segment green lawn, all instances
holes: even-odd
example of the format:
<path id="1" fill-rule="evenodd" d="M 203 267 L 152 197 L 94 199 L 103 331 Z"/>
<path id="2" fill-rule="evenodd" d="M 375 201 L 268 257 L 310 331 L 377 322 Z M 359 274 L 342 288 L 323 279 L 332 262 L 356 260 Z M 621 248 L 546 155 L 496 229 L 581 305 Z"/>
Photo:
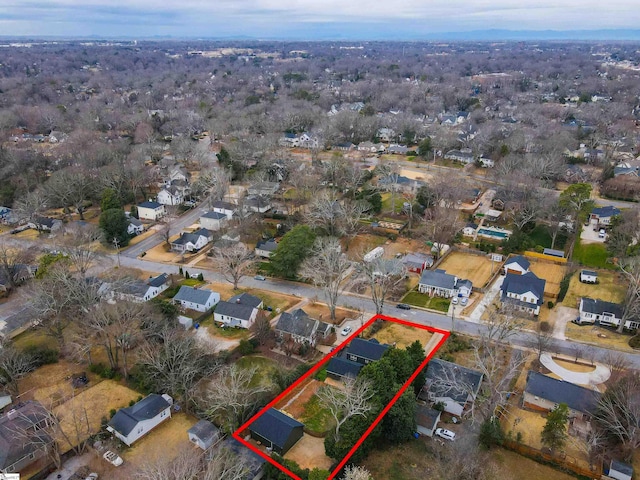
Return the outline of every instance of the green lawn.
<path id="1" fill-rule="evenodd" d="M 232 339 L 243 339 L 248 338 L 250 334 L 249 330 L 242 328 L 229 327 L 223 328 L 217 324 L 213 320 L 214 316 L 212 314 L 208 316 L 204 320 L 200 322 L 201 327 L 206 327 L 211 335 L 221 337 Z"/>
<path id="2" fill-rule="evenodd" d="M 196 278 L 191 278 L 187 279 L 185 278 L 181 283 L 180 285 L 189 286 L 198 286 L 203 284 L 206 282 L 201 281 Z"/>
<path id="3" fill-rule="evenodd" d="M 323 408 L 317 396 L 314 394 L 304 406 L 304 411 L 300 420 L 305 425 L 305 429 L 318 434 L 324 434 L 334 427 L 334 421 L 329 410 L 325 408 Z"/>
<path id="4" fill-rule="evenodd" d="M 23 350 L 32 347 L 36 347 L 58 349 L 58 342 L 51 336 L 47 335 L 41 330 L 31 328 L 16 336 L 13 340 L 14 345 L 18 348 Z"/>
<path id="5" fill-rule="evenodd" d="M 545 225 L 536 225 L 534 229 L 527 234 L 535 244 L 535 245 L 539 245 L 545 248 L 551 248 L 551 236 L 548 229 Z M 554 249 L 562 250 L 565 246 L 567 238 L 566 235 L 558 234 L 555 241 Z"/>
<path id="6" fill-rule="evenodd" d="M 260 356 L 244 356 L 237 360 L 236 364 L 242 368 L 258 367 L 256 373 L 252 379 L 250 386 L 257 386 L 261 384 L 268 386 L 272 385 L 271 379 L 273 374 L 278 370 L 278 367 L 274 361 L 268 358 Z"/>
<path id="7" fill-rule="evenodd" d="M 402 302 L 410 305 L 437 310 L 445 313 L 448 311 L 450 303 L 450 299 L 438 297 L 430 297 L 429 295 L 420 293 L 415 290 L 412 290 L 403 297 Z"/>
<path id="8" fill-rule="evenodd" d="M 609 255 L 604 244 L 599 243 L 581 244 L 580 239 L 577 239 L 573 252 L 573 260 L 580 263 L 586 267 L 599 268 L 615 269 L 614 265 L 607 262 Z"/>
<path id="9" fill-rule="evenodd" d="M 382 212 L 392 212 L 392 197 L 391 193 L 384 193 L 381 195 L 382 201 Z M 405 201 L 404 197 L 400 193 L 396 193 L 395 198 L 395 213 L 399 213 L 401 210 Z"/>

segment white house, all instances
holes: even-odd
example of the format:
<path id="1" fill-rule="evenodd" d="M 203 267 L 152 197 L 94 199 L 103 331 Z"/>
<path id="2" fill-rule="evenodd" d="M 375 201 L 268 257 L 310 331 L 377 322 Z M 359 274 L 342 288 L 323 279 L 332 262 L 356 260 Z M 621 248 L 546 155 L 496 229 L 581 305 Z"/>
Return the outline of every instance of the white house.
<path id="1" fill-rule="evenodd" d="M 474 402 L 479 392 L 483 377 L 482 373 L 454 363 L 434 358 L 428 363 L 425 375 L 426 379 L 425 384 L 418 396 L 419 399 L 443 404 L 445 412 L 458 416 L 462 415 L 466 406 Z"/>
<path id="2" fill-rule="evenodd" d="M 138 215 L 139 219 L 150 220 L 154 221 L 160 219 L 166 214 L 165 207 L 163 204 L 153 201 L 147 201 L 139 204 L 137 206 Z"/>
<path id="3" fill-rule="evenodd" d="M 205 228 L 202 228 L 191 233 L 186 232 L 181 234 L 180 237 L 171 242 L 171 250 L 179 252 L 194 252 L 199 250 L 211 242 L 213 238 L 211 232 Z"/>
<path id="4" fill-rule="evenodd" d="M 529 272 L 530 263 L 528 259 L 523 256 L 519 255 L 511 258 L 506 261 L 504 265 L 504 270 L 505 274 L 510 273 L 522 275 Z"/>
<path id="5" fill-rule="evenodd" d="M 622 320 L 624 312 L 622 305 L 586 297 L 582 297 L 579 306 L 579 318 L 574 321 L 578 324 L 592 324 L 597 323 L 604 326 L 613 327 L 618 327 Z M 624 328 L 628 330 L 635 330 L 639 328 L 640 322 L 636 320 L 626 320 Z"/>
<path id="6" fill-rule="evenodd" d="M 31 221 L 27 224 L 30 228 L 44 232 L 55 232 L 61 229 L 64 223 L 61 220 L 48 217 L 38 217 Z"/>
<path id="7" fill-rule="evenodd" d="M 622 212 L 617 208 L 608 204 L 607 206 L 593 208 L 590 214 L 590 223 L 597 227 L 610 225 L 612 218 L 620 214 Z"/>
<path id="8" fill-rule="evenodd" d="M 632 465 L 619 461 L 615 460 L 611 460 L 608 473 L 606 471 L 607 478 L 618 480 L 632 480 L 634 470 Z"/>
<path id="9" fill-rule="evenodd" d="M 218 442 L 223 437 L 220 431 L 212 422 L 205 420 L 199 420 L 194 426 L 187 430 L 189 441 L 193 443 L 203 450 L 205 451 Z"/>
<path id="10" fill-rule="evenodd" d="M 450 298 L 454 296 L 456 292 L 456 287 L 457 277 L 453 275 L 448 274 L 443 270 L 438 269 L 434 271 L 428 270 L 423 271 L 418 286 L 418 292 L 436 296 Z"/>
<path id="11" fill-rule="evenodd" d="M 227 223 L 228 219 L 227 215 L 223 213 L 212 211 L 203 214 L 200 218 L 200 224 L 203 228 L 214 231 L 217 231 L 224 227 Z"/>
<path id="12" fill-rule="evenodd" d="M 216 306 L 214 314 L 214 321 L 222 324 L 226 326 L 244 328 L 248 329 L 253 325 L 259 313 L 259 309 L 263 307 L 263 301 L 258 297 L 245 293 L 243 293 L 230 298 L 228 301 L 220 301 Z"/>
<path id="13" fill-rule="evenodd" d="M 482 157 L 481 156 L 478 160 L 483 168 L 493 168 L 495 164 L 493 160 L 488 158 Z"/>
<path id="14" fill-rule="evenodd" d="M 221 213 L 227 216 L 227 220 L 232 220 L 234 214 L 237 214 L 237 205 L 228 202 L 222 201 L 216 201 L 212 203 L 212 211 L 217 213 Z"/>
<path id="15" fill-rule="evenodd" d="M 140 281 L 136 281 L 126 285 L 126 289 L 120 295 L 121 298 L 125 298 L 137 302 L 145 302 L 157 297 L 161 293 L 165 291 L 170 285 L 170 280 L 166 272 L 155 277 L 149 278 L 146 282 Z"/>
<path id="16" fill-rule="evenodd" d="M 255 254 L 260 257 L 265 258 L 270 258 L 271 254 L 276 251 L 277 245 L 275 239 L 271 238 L 273 239 L 259 241 L 256 245 L 255 250 Z"/>
<path id="17" fill-rule="evenodd" d="M 127 445 L 130 446 L 163 422 L 171 418 L 171 407 L 173 404 L 173 399 L 168 395 L 151 394 L 132 406 L 120 409 L 108 423 L 107 429 Z"/>
<path id="18" fill-rule="evenodd" d="M 220 300 L 220 294 L 210 290 L 191 287 L 182 285 L 178 292 L 173 298 L 174 303 L 180 304 L 182 307 L 202 312 L 208 311 L 216 305 Z"/>
<path id="19" fill-rule="evenodd" d="M 598 276 L 597 272 L 588 270 L 581 270 L 580 275 L 580 282 L 585 283 L 590 283 L 595 284 L 598 280 Z"/>
<path id="20" fill-rule="evenodd" d="M 245 198 L 244 207 L 245 211 L 249 211 L 257 213 L 264 213 L 272 208 L 271 200 L 267 196 L 261 195 L 250 195 Z"/>
<path id="21" fill-rule="evenodd" d="M 502 293 L 501 301 L 514 306 L 520 310 L 535 315 L 539 314 L 541 305 L 543 304 L 543 298 L 546 281 L 537 277 L 534 273 L 530 272 L 521 275 L 517 273 L 508 272 L 505 276 L 501 289 Z"/>
<path id="22" fill-rule="evenodd" d="M 138 235 L 144 232 L 144 226 L 140 220 L 133 217 L 129 217 L 128 222 L 127 233 L 130 235 Z"/>
<path id="23" fill-rule="evenodd" d="M 157 202 L 164 205 L 179 205 L 183 203 L 184 199 L 182 192 L 178 189 L 174 187 L 169 187 L 167 188 L 163 188 L 157 195 Z"/>

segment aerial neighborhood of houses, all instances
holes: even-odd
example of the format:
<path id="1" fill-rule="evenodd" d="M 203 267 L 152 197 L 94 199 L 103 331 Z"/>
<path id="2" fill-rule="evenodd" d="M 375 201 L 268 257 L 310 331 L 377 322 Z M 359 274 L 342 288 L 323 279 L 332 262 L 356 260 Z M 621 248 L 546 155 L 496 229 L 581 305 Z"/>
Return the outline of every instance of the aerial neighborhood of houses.
<path id="1" fill-rule="evenodd" d="M 3 73 L 0 133 L 0 229 L 0 473 L 35 479 L 208 478 L 251 480 L 285 478 L 457 478 L 450 471 L 463 457 L 473 479 L 526 478 L 501 460 L 505 450 L 519 462 L 537 461 L 547 478 L 632 479 L 638 464 L 640 309 L 640 107 L 637 100 L 638 49 L 627 45 L 448 45 L 258 43 L 250 48 L 148 42 L 0 45 Z M 66 63 L 79 71 L 70 76 L 54 72 Z M 557 60 L 576 57 L 577 72 Z M 24 100 L 38 91 L 44 105 Z M 62 56 L 46 66 L 52 47 Z M 149 71 L 167 67 L 162 81 Z M 348 476 L 366 467 L 374 470 L 361 477 Z"/>

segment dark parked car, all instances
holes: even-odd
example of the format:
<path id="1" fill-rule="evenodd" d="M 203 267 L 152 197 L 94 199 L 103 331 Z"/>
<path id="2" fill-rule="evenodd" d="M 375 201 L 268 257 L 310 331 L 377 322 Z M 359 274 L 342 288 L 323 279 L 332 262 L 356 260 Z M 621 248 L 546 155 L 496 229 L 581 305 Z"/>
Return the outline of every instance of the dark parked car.
<path id="1" fill-rule="evenodd" d="M 397 305 L 397 308 L 405 310 L 410 310 L 411 308 L 411 306 L 407 304 L 403 303 L 401 303 Z"/>

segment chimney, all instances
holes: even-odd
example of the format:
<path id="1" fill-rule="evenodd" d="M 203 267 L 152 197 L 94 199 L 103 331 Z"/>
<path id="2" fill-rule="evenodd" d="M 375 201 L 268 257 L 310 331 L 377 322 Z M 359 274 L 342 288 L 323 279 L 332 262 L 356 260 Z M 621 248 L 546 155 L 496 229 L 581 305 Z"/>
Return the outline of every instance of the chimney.
<path id="1" fill-rule="evenodd" d="M 7 414 L 6 413 L 8 419 L 13 419 L 17 417 L 18 413 L 16 410 L 17 409 L 12 409 L 8 411 Z"/>
<path id="2" fill-rule="evenodd" d="M 237 304 L 240 304 L 241 302 L 240 298 L 237 298 L 236 301 Z"/>

